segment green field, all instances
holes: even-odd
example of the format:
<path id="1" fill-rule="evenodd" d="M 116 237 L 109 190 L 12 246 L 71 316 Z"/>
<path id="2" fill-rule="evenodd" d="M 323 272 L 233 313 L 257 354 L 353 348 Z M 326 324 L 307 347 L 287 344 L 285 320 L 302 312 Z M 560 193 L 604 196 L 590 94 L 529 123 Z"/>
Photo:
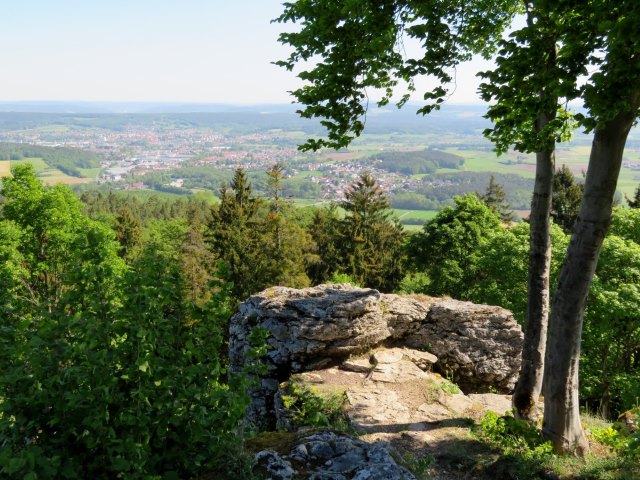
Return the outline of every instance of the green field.
<path id="1" fill-rule="evenodd" d="M 514 174 L 529 178 L 535 178 L 535 160 L 532 155 L 525 155 L 512 153 L 508 153 L 498 157 L 495 152 L 489 151 L 461 150 L 454 148 L 446 148 L 445 152 L 459 155 L 465 159 L 465 163 L 461 170 L 441 169 L 437 173 L 453 173 L 461 171 L 478 172 L 487 172 L 507 174 Z"/>
<path id="2" fill-rule="evenodd" d="M 91 169 L 78 168 L 82 176 L 82 177 L 87 178 L 95 179 L 100 173 L 103 169 L 99 167 L 97 168 L 89 168 Z"/>
<path id="3" fill-rule="evenodd" d="M 51 168 L 40 158 L 23 158 L 25 159 L 11 161 L 12 166 L 23 164 L 31 164 L 34 168 L 37 174 L 39 174 L 45 170 Z"/>
<path id="4" fill-rule="evenodd" d="M 1 161 L 0 162 L 0 177 L 7 176 L 10 174 L 10 161 L 8 160 L 3 160 Z"/>
<path id="5" fill-rule="evenodd" d="M 90 183 L 94 180 L 100 169 L 82 169 L 81 171 L 84 176 L 87 172 L 86 178 L 81 178 L 70 176 L 55 168 L 50 167 L 42 158 L 23 158 L 25 159 L 11 161 L 11 165 L 13 166 L 21 164 L 31 164 L 34 168 L 38 177 L 48 184 L 55 184 L 59 183 L 66 184 L 71 184 Z"/>
<path id="6" fill-rule="evenodd" d="M 438 211 L 434 210 L 415 210 L 397 209 L 393 209 L 395 215 L 401 220 L 415 219 L 420 220 L 425 222 L 432 219 L 437 215 Z"/>

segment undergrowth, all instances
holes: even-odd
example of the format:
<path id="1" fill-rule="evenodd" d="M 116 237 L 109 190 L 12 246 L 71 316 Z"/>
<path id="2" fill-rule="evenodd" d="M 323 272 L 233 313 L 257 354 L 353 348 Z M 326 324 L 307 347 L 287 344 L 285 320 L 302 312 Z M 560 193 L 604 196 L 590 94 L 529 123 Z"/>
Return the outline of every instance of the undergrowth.
<path id="1" fill-rule="evenodd" d="M 345 410 L 347 403 L 346 392 L 321 393 L 314 389 L 294 380 L 291 380 L 285 384 L 282 397 L 284 405 L 288 412 L 289 419 L 295 427 L 305 426 L 316 427 L 324 427 L 341 431 L 350 431 L 350 425 Z"/>
<path id="2" fill-rule="evenodd" d="M 544 439 L 541 431 L 532 423 L 516 419 L 510 414 L 499 416 L 492 412 L 487 412 L 479 424 L 473 430 L 474 435 L 483 443 L 499 453 L 500 457 L 493 464 L 484 467 L 486 472 L 500 478 L 505 477 L 520 480 L 531 480 L 552 478 L 578 480 L 636 480 L 640 478 L 640 469 L 638 440 L 639 435 L 599 420 L 596 426 L 587 429 L 590 433 L 594 452 L 587 455 L 584 459 L 571 456 L 554 455 L 551 443 Z M 610 451 L 603 450 L 602 445 L 610 446 Z"/>

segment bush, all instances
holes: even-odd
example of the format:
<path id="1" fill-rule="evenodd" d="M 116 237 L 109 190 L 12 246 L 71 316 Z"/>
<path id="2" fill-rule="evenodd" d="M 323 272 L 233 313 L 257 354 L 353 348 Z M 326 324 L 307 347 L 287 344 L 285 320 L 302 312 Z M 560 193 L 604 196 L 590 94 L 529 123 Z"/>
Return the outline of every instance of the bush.
<path id="1" fill-rule="evenodd" d="M 316 391 L 298 382 L 294 379 L 286 383 L 282 397 L 284 406 L 289 412 L 290 418 L 295 426 L 327 427 L 339 430 L 348 430 L 349 424 L 345 412 L 345 407 L 347 400 L 345 391 L 322 395 Z"/>

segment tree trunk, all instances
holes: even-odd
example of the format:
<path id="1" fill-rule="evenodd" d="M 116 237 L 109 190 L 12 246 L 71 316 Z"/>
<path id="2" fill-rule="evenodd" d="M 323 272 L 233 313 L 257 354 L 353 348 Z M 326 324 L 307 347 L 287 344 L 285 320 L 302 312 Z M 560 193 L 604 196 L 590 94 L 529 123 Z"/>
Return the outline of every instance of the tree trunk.
<path id="1" fill-rule="evenodd" d="M 549 282 L 551 249 L 550 226 L 550 217 L 555 156 L 555 151 L 536 152 L 536 175 L 530 213 L 530 247 L 528 273 L 528 296 L 525 335 L 521 369 L 512 400 L 517 417 L 532 420 L 536 418 L 536 405 L 542 388 L 549 308 Z M 539 119 L 546 124 L 546 115 Z"/>
<path id="2" fill-rule="evenodd" d="M 556 452 L 583 455 L 588 451 L 588 444 L 580 423 L 578 396 L 578 371 L 583 317 L 588 291 L 596 268 L 601 246 L 610 224 L 613 199 L 621 165 L 625 142 L 634 118 L 630 111 L 618 114 L 595 131 L 579 216 L 569 245 L 554 299 L 549 329 L 544 380 L 544 413 L 543 434 L 552 441 Z"/>

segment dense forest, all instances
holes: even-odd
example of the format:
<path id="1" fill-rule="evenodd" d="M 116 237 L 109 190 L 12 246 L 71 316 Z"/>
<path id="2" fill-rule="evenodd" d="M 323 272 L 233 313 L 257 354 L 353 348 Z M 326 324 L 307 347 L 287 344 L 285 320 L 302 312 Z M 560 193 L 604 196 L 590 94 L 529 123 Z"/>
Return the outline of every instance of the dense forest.
<path id="1" fill-rule="evenodd" d="M 67 186 L 44 187 L 30 165 L 19 165 L 2 182 L 0 220 L 0 303 L 1 307 L 0 434 L 4 440 L 0 455 L 0 468 L 7 478 L 46 478 L 147 477 L 182 478 L 216 470 L 222 477 L 251 478 L 238 435 L 245 406 L 244 387 L 248 372 L 228 377 L 225 341 L 229 317 L 237 303 L 251 294 L 272 285 L 302 287 L 323 282 L 345 281 L 390 292 L 442 295 L 508 307 L 521 323 L 525 318 L 528 235 L 528 223 L 505 223 L 501 215 L 505 198 L 494 181 L 481 196 L 473 194 L 455 198 L 455 206 L 445 208 L 417 234 L 408 237 L 390 214 L 388 199 L 371 176 L 364 173 L 347 191 L 343 202 L 304 216 L 282 197 L 282 166 L 276 165 L 268 171 L 268 199 L 258 199 L 244 170 L 237 170 L 229 183 L 221 188 L 216 206 L 193 198 L 160 199 L 154 196 L 140 200 L 122 193 L 84 193 L 78 199 Z M 586 314 L 580 387 L 582 402 L 610 419 L 635 405 L 640 394 L 640 208 L 617 208 L 598 266 Z M 555 283 L 569 236 L 559 227 L 553 226 L 552 279 Z M 264 348 L 264 339 L 255 336 L 255 356 Z"/>
<path id="2" fill-rule="evenodd" d="M 458 169 L 463 166 L 464 162 L 463 158 L 457 155 L 431 149 L 422 151 L 402 152 L 398 151 L 394 152 L 385 152 L 374 155 L 370 159 L 379 161 L 378 167 L 389 172 L 396 172 L 408 175 L 434 173 L 437 169 L 442 168 Z"/>

